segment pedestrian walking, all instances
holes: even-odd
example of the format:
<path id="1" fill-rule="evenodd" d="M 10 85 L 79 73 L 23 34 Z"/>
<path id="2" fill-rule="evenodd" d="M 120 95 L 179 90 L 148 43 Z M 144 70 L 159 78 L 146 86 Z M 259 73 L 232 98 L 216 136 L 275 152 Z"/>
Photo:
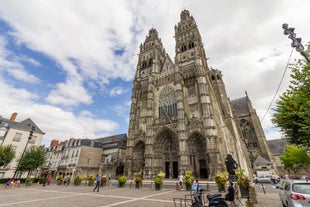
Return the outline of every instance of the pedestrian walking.
<path id="1" fill-rule="evenodd" d="M 100 177 L 97 173 L 96 181 L 96 185 L 94 189 L 93 188 L 93 193 L 96 189 L 98 193 L 99 191 L 99 190 L 101 182 L 101 175 Z"/>
<path id="2" fill-rule="evenodd" d="M 68 178 L 66 174 L 64 177 L 64 185 L 68 185 Z"/>
<path id="3" fill-rule="evenodd" d="M 179 185 L 179 189 L 182 190 L 183 186 L 183 174 L 180 174 L 178 178 L 179 180 L 178 179 L 179 183 L 178 181 Z"/>

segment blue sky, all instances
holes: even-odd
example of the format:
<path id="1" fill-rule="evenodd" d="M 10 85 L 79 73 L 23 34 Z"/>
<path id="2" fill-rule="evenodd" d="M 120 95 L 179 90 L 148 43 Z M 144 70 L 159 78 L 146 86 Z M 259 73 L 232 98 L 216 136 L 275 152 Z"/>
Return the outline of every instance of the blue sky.
<path id="1" fill-rule="evenodd" d="M 226 0 L 218 2 L 209 0 L 133 1 L 122 0 L 92 1 L 80 0 L 48 1 L 30 0 L 26 1 L 10 0 L 0 0 L 0 115 L 9 118 L 14 111 L 18 113 L 17 122 L 30 117 L 46 134 L 42 143 L 49 146 L 51 139 L 65 140 L 71 138 L 94 138 L 128 132 L 128 126 L 132 83 L 135 73 L 140 44 L 144 42 L 150 28 L 156 28 L 167 52 L 173 61 L 175 54 L 174 26 L 180 21 L 180 14 L 183 9 L 188 9 L 197 22 L 208 59 L 208 66 L 222 71 L 228 95 L 232 99 L 243 97 L 246 90 L 259 116 L 263 117 L 276 91 L 291 51 L 290 41 L 283 33 L 281 26 L 285 22 L 294 27 L 298 37 L 302 37 L 304 44 L 310 40 L 310 29 L 307 24 L 310 20 L 310 15 L 306 8 L 310 8 L 308 1 L 288 0 L 272 2 L 266 0 L 252 1 L 241 0 L 237 2 Z M 271 111 L 269 111 L 262 122 L 267 139 L 281 138 L 280 134 L 270 121 Z M 289 70 L 280 88 L 279 94 L 286 90 L 289 82 Z M 295 51 L 290 62 L 296 58 L 303 58 Z"/>

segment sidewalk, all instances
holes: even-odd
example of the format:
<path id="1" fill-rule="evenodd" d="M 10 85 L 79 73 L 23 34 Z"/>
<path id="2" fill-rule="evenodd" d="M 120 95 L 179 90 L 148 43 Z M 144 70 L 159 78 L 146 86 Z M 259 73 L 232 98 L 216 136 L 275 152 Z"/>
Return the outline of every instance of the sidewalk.
<path id="1" fill-rule="evenodd" d="M 281 206 L 281 202 L 278 193 L 265 193 L 267 194 L 261 193 L 257 193 L 257 204 L 255 204 L 255 207 L 279 207 Z"/>

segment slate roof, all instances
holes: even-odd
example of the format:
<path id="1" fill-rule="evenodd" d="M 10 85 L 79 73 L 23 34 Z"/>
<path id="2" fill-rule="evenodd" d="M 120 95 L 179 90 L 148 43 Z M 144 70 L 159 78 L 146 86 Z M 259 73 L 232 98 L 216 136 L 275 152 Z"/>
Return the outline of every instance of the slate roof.
<path id="1" fill-rule="evenodd" d="M 253 162 L 253 165 L 272 165 L 272 163 L 264 158 L 260 156 L 256 157 L 258 158 Z"/>
<path id="2" fill-rule="evenodd" d="M 233 108 L 237 116 L 247 115 L 250 114 L 250 110 L 249 109 L 247 97 L 241 97 L 243 98 L 239 98 L 231 101 L 232 108 Z"/>
<path id="3" fill-rule="evenodd" d="M 286 141 L 282 139 L 276 139 L 274 140 L 269 140 L 267 141 L 270 151 L 272 154 L 273 155 L 281 155 L 285 150 L 286 145 Z"/>
<path id="4" fill-rule="evenodd" d="M 106 137 L 98 138 L 94 140 L 99 141 L 102 143 L 103 143 L 103 149 L 121 148 L 126 148 L 127 139 L 127 135 L 125 132 L 124 134 L 120 134 Z"/>
<path id="5" fill-rule="evenodd" d="M 113 141 L 118 141 L 127 140 L 127 134 L 125 133 L 123 134 L 121 134 L 109 136 L 95 139 L 95 140 L 99 141 L 103 143 L 109 143 Z"/>
<path id="6" fill-rule="evenodd" d="M 44 132 L 29 118 L 20 122 L 12 121 L 10 119 L 2 118 L 2 124 L 5 123 L 7 123 L 9 128 L 11 128 L 24 131 L 31 131 L 32 126 L 36 127 L 35 128 L 34 132 L 38 134 L 45 134 L 45 132 Z"/>

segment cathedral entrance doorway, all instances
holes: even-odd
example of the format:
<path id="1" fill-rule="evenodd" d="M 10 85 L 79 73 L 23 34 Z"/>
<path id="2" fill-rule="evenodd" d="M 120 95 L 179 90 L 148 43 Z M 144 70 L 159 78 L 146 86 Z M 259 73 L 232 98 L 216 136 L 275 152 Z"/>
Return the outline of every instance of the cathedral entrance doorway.
<path id="1" fill-rule="evenodd" d="M 154 147 L 155 157 L 155 163 L 153 167 L 158 171 L 161 170 L 165 172 L 166 174 L 166 178 L 177 178 L 178 176 L 178 166 L 179 168 L 178 159 L 178 155 L 179 151 L 177 135 L 172 130 L 168 128 L 164 128 L 156 137 L 153 147 Z"/>
<path id="2" fill-rule="evenodd" d="M 207 148 L 205 138 L 202 134 L 198 132 L 193 132 L 190 136 L 188 140 L 189 154 L 190 164 L 193 174 L 195 178 L 208 178 L 209 176 L 209 169 L 207 157 Z"/>

